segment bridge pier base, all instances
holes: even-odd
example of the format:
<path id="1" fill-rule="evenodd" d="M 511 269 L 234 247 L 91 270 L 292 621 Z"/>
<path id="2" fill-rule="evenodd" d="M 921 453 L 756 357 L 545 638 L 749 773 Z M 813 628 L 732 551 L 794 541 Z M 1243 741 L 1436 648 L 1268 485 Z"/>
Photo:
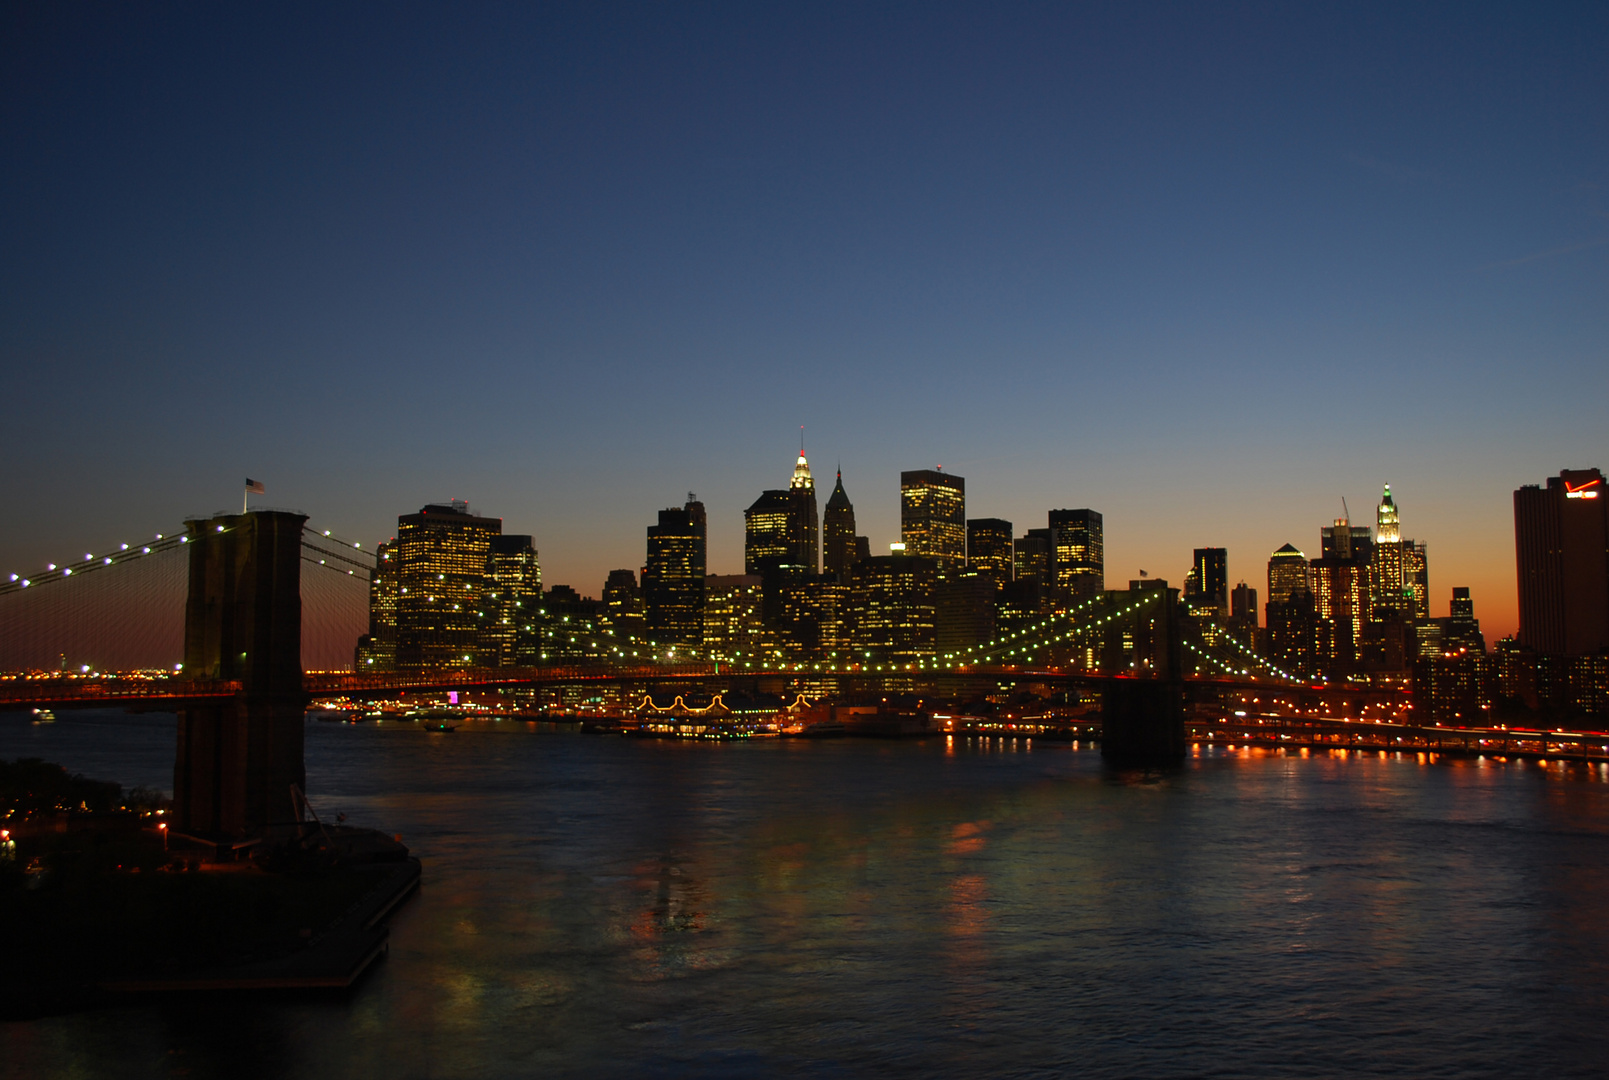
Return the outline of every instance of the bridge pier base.
<path id="1" fill-rule="evenodd" d="M 1135 679 L 1110 681 L 1102 691 L 1102 756 L 1117 766 L 1163 766 L 1179 764 L 1185 759 L 1187 748 L 1184 715 L 1184 691 L 1181 683 L 1168 679 L 1148 680 Z"/>
<path id="2" fill-rule="evenodd" d="M 1155 679 L 1112 679 L 1102 691 L 1102 755 L 1107 761 L 1119 766 L 1163 766 L 1180 764 L 1186 756 L 1185 715 L 1178 590 L 1162 587 L 1150 629 Z"/>
<path id="3" fill-rule="evenodd" d="M 306 787 L 303 748 L 304 693 L 302 685 L 300 572 L 304 516 L 287 512 L 261 511 L 188 522 L 189 578 L 185 633 L 185 674 L 197 678 L 238 682 L 241 688 L 234 702 L 183 709 L 179 714 L 174 779 L 174 826 L 192 833 L 218 837 L 248 835 L 265 825 L 296 820 L 290 786 Z"/>

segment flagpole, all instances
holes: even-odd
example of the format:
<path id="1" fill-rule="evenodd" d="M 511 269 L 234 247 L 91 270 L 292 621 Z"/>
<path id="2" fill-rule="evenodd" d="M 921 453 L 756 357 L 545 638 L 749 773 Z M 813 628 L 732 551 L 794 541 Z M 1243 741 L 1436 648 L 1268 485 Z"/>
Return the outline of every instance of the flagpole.
<path id="1" fill-rule="evenodd" d="M 243 515 L 249 512 L 249 499 L 250 489 L 249 484 L 244 488 L 243 499 L 243 506 L 242 513 Z"/>

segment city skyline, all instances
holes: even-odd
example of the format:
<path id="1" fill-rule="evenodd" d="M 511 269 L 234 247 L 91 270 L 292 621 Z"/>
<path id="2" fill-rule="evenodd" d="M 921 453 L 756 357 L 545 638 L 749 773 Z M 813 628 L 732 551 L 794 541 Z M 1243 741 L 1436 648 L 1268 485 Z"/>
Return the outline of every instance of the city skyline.
<path id="1" fill-rule="evenodd" d="M 596 591 L 609 568 L 640 565 L 640 530 L 691 489 L 709 506 L 711 568 L 740 566 L 742 507 L 782 483 L 799 423 L 820 477 L 838 463 L 874 550 L 898 538 L 898 473 L 942 465 L 969 480 L 968 514 L 1036 526 L 1050 507 L 1093 507 L 1105 515 L 1109 571 L 1183 579 L 1194 547 L 1227 547 L 1233 584 L 1287 541 L 1309 553 L 1346 498 L 1361 522 L 1386 482 L 1402 496 L 1407 534 L 1431 545 L 1433 610 L 1463 585 L 1496 633 L 1516 625 L 1510 491 L 1563 469 L 1601 467 L 1609 445 L 1593 394 L 1609 341 L 1609 148 L 1597 104 L 1609 97 L 1603 8 L 1101 9 L 676 10 L 550 6 L 539 11 L 396 9 L 383 24 L 361 9 L 76 14 L 36 8 L 0 41 L 6 159 L 0 194 L 9 288 L 0 291 L 0 360 L 29 399 L 0 432 L 0 496 L 47 523 L 0 534 L 0 565 L 18 569 L 119 540 L 106 521 L 160 528 L 234 504 L 241 475 L 265 479 L 264 505 L 298 505 L 343 534 L 382 539 L 399 511 L 458 497 L 536 537 L 553 580 Z"/>

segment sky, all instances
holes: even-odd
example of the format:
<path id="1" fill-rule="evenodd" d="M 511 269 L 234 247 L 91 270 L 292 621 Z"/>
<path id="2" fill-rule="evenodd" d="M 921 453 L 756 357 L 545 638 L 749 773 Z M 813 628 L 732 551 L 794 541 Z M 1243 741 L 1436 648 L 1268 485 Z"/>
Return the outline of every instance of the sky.
<path id="1" fill-rule="evenodd" d="M 0 364 L 11 402 L 0 430 L 0 571 L 24 571 L 235 507 L 247 475 L 267 485 L 261 504 L 306 510 L 315 525 L 368 543 L 391 535 L 397 515 L 454 497 L 536 539 L 545 579 L 596 596 L 609 569 L 643 564 L 645 526 L 694 491 L 708 506 L 710 572 L 742 570 L 742 511 L 763 489 L 787 486 L 802 429 L 824 504 L 836 466 L 875 551 L 898 539 L 899 471 L 940 466 L 966 478 L 969 514 L 1040 528 L 1052 507 L 1102 511 L 1109 586 L 1141 571 L 1181 582 L 1195 546 L 1228 547 L 1230 577 L 1264 589 L 1267 554 L 1288 541 L 1311 553 L 1345 499 L 1355 522 L 1371 520 L 1383 484 L 1392 484 L 1407 536 L 1428 542 L 1434 615 L 1457 585 L 1469 585 L 1489 640 L 1516 629 L 1511 490 L 1569 468 L 1609 467 L 1603 400 L 1609 354 L 1609 5 L 1221 4 L 8 5 L 0 11 Z"/>

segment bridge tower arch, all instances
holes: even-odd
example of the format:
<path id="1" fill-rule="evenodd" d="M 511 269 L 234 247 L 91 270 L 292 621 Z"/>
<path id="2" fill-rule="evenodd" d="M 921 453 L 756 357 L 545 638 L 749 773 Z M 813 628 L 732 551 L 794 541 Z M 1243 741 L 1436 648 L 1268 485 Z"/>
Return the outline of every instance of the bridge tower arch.
<path id="1" fill-rule="evenodd" d="M 189 582 L 186 606 L 184 668 L 188 677 L 238 682 L 239 689 L 233 701 L 185 708 L 179 712 L 174 780 L 175 827 L 213 837 L 246 835 L 268 824 L 296 820 L 290 786 L 305 787 L 300 576 L 304 515 L 281 511 L 255 511 L 188 521 Z"/>

